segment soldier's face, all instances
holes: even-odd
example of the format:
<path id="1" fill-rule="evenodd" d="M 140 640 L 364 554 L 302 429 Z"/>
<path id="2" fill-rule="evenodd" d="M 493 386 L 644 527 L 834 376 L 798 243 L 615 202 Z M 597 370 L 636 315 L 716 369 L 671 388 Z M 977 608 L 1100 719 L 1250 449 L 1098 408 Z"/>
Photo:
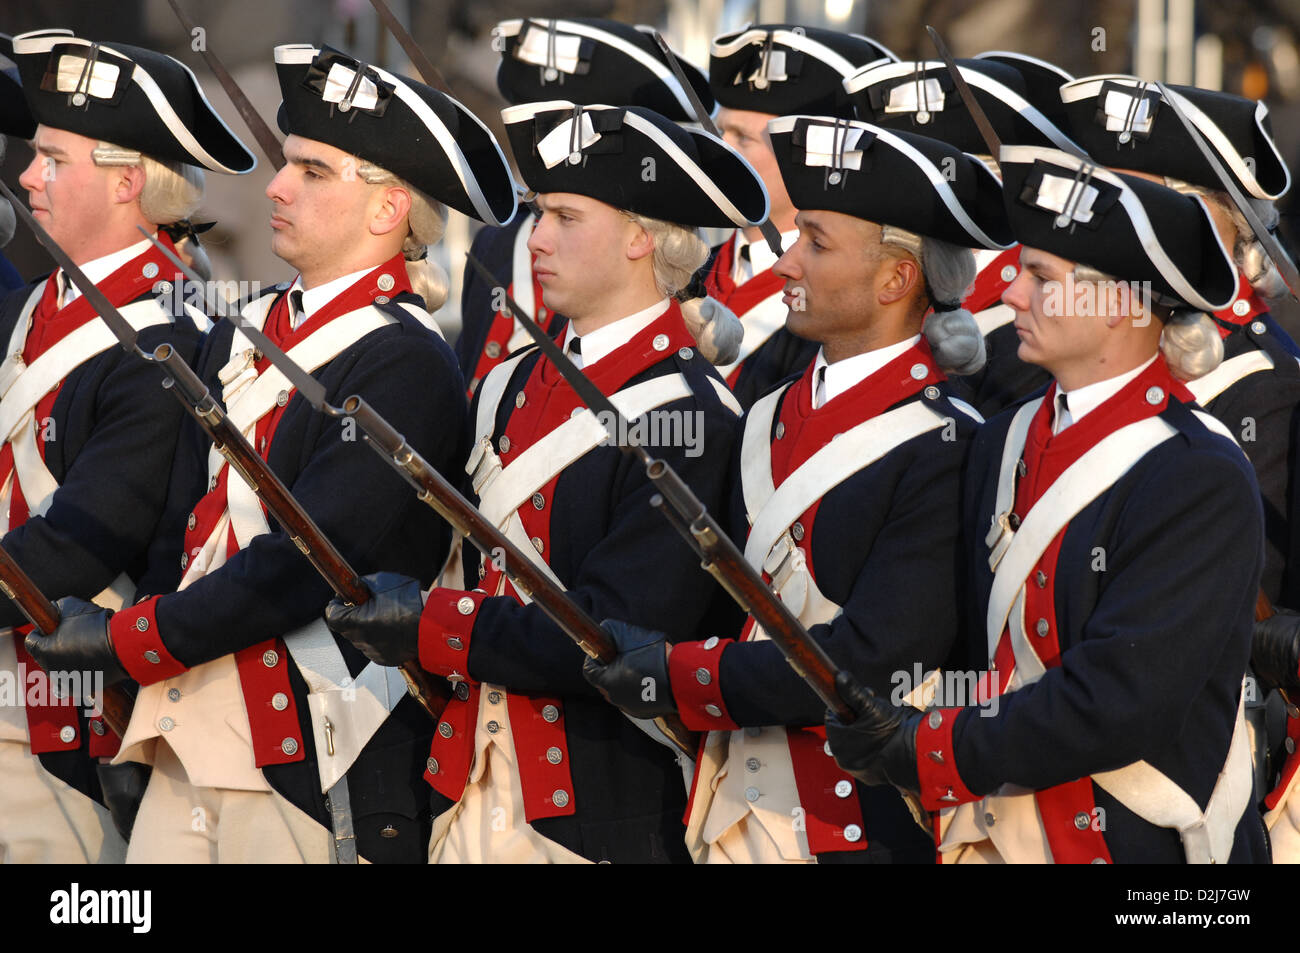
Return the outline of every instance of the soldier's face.
<path id="1" fill-rule="evenodd" d="M 308 287 L 349 273 L 359 239 L 368 233 L 382 198 L 382 190 L 363 181 L 358 174 L 357 158 L 325 143 L 290 135 L 283 146 L 286 163 L 269 184 L 265 192 L 274 205 L 270 223 L 272 230 L 272 251 L 299 271 Z"/>
<path id="2" fill-rule="evenodd" d="M 567 193 L 546 193 L 538 195 L 536 202 L 541 214 L 526 246 L 533 255 L 534 274 L 542 288 L 545 306 L 577 322 L 589 316 L 607 317 L 627 288 L 629 272 L 637 264 L 629 260 L 627 250 L 642 230 L 618 210 L 603 202 L 586 196 Z"/>
<path id="3" fill-rule="evenodd" d="M 19 185 L 27 190 L 31 212 L 60 247 L 79 265 L 97 256 L 95 247 L 103 227 L 105 214 L 132 190 L 123 191 L 123 171 L 121 167 L 95 166 L 91 154 L 97 144 L 95 140 L 70 132 L 43 126 L 38 127 L 34 140 L 35 157 L 19 178 Z"/>
<path id="4" fill-rule="evenodd" d="M 877 276 L 884 259 L 879 250 L 880 226 L 835 211 L 805 211 L 798 212 L 795 220 L 800 235 L 773 267 L 773 272 L 785 280 L 783 302 L 789 310 L 786 324 L 790 331 L 804 338 L 825 344 L 839 337 L 860 333 L 873 314 Z"/>
<path id="5" fill-rule="evenodd" d="M 1085 293 L 1089 289 L 1073 278 L 1075 263 L 1038 249 L 1022 248 L 1019 273 L 1002 295 L 1002 301 L 1015 311 L 1014 327 L 1019 338 L 1018 356 L 1024 361 L 1044 367 L 1059 378 L 1062 373 L 1094 363 L 1102 347 L 1108 318 Z"/>

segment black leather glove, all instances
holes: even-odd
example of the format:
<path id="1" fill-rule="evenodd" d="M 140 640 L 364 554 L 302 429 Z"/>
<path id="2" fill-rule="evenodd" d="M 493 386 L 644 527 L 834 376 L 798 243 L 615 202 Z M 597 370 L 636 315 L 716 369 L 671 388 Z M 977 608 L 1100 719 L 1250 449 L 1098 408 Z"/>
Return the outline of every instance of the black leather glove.
<path id="1" fill-rule="evenodd" d="M 382 572 L 363 577 L 363 581 L 372 593 L 372 598 L 361 606 L 347 604 L 339 597 L 335 597 L 325 609 L 325 622 L 333 633 L 351 642 L 371 660 L 386 666 L 396 666 L 418 658 L 419 623 L 424 607 L 422 588 L 418 581 L 399 574 Z"/>
<path id="2" fill-rule="evenodd" d="M 98 763 L 96 767 L 104 801 L 116 828 L 123 839 L 129 841 L 132 829 L 152 771 L 150 766 L 134 762 L 126 762 L 118 765 Z"/>
<path id="3" fill-rule="evenodd" d="M 1267 619 L 1254 622 L 1251 665 L 1265 689 L 1280 688 L 1288 691 L 1300 688 L 1300 614 L 1288 609 L 1278 609 L 1274 615 Z"/>
<path id="4" fill-rule="evenodd" d="M 610 703 L 637 718 L 649 719 L 676 712 L 677 708 L 672 693 L 668 671 L 666 640 L 664 634 L 616 620 L 605 620 L 601 627 L 610 634 L 620 654 L 607 665 L 589 657 L 584 661 L 583 675 Z"/>
<path id="5" fill-rule="evenodd" d="M 46 672 L 103 672 L 103 685 L 108 686 L 128 679 L 128 674 L 122 667 L 112 647 L 108 629 L 108 621 L 112 613 L 94 604 L 75 597 L 65 597 L 56 603 L 62 619 L 55 632 L 49 635 L 43 635 L 34 630 L 25 637 L 25 648 Z"/>
<path id="6" fill-rule="evenodd" d="M 916 757 L 916 735 L 922 714 L 914 709 L 900 709 L 879 698 L 872 690 L 863 688 L 845 671 L 836 674 L 836 691 L 858 714 L 853 723 L 845 725 L 833 712 L 827 711 L 825 726 L 832 753 L 840 767 L 868 785 L 891 785 L 907 791 L 919 791 L 919 784 Z"/>

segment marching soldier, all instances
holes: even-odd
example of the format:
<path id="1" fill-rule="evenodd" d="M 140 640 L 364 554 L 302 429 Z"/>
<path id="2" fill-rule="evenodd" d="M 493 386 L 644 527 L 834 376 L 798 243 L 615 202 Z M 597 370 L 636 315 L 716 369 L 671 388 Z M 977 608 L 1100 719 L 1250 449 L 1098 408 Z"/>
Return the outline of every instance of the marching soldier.
<path id="1" fill-rule="evenodd" d="M 193 426 L 183 438 L 157 551 L 171 550 L 141 587 L 144 600 L 115 614 L 64 601 L 65 619 L 45 654 L 68 665 L 135 677 L 142 687 L 120 757 L 154 764 L 128 852 L 128 862 L 234 862 L 423 861 L 430 821 L 420 774 L 433 725 L 392 672 L 370 666 L 349 644 L 333 639 L 320 617 L 331 592 L 283 528 L 270 524 L 255 494 Z M 333 404 L 360 393 L 428 460 L 449 474 L 464 457 L 463 380 L 427 309 L 441 305 L 446 287 L 422 267 L 446 220 L 441 202 L 497 225 L 515 211 L 514 181 L 487 127 L 447 96 L 332 50 L 291 44 L 275 49 L 286 165 L 269 184 L 273 251 L 300 271 L 297 278 L 250 301 L 242 314 L 320 381 Z M 208 339 L 197 364 L 201 376 L 245 435 L 324 533 L 362 571 L 390 565 L 429 579 L 449 547 L 448 530 L 342 422 L 317 414 L 231 324 L 224 321 Z"/>
<path id="2" fill-rule="evenodd" d="M 955 312 L 976 271 L 970 246 L 1001 247 L 1010 240 L 996 179 L 980 162 L 939 141 L 832 117 L 777 118 L 767 127 L 785 187 L 798 211 L 799 239 L 773 267 L 785 283 L 789 330 L 822 345 L 802 377 L 764 395 L 746 414 L 731 521 L 750 561 L 763 570 L 783 601 L 837 662 L 883 693 L 923 699 L 922 679 L 912 672 L 939 668 L 956 640 L 961 595 L 958 536 L 961 468 L 979 417 L 954 397 L 921 326 L 931 308 Z M 587 677 L 616 704 L 641 718 L 678 711 L 687 727 L 709 732 L 698 762 L 687 820 L 687 845 L 699 862 L 932 862 L 935 846 L 895 791 L 858 787 L 832 764 L 821 723 L 823 706 L 761 629 L 748 619 L 741 637 L 679 643 L 667 651 L 662 635 L 642 632 L 634 649 L 606 667 L 588 662 Z M 642 700 L 645 679 L 666 685 L 652 705 Z"/>
<path id="3" fill-rule="evenodd" d="M 423 602 L 413 580 L 375 579 L 379 599 L 356 609 L 332 603 L 329 623 L 377 659 L 392 664 L 417 655 L 425 669 L 459 683 L 438 730 L 425 775 L 446 808 L 436 822 L 429 855 L 433 862 L 516 861 L 685 861 L 680 820 L 686 797 L 675 756 L 602 699 L 581 677 L 582 652 L 540 611 L 512 589 L 490 559 L 467 574 L 480 588 L 469 592 L 449 578 Z M 654 423 L 649 442 L 709 507 L 721 500 L 738 411 L 733 396 L 693 346 L 676 296 L 708 256 L 695 226 L 752 226 L 768 213 L 762 181 L 736 152 L 708 133 L 687 131 L 649 110 L 552 102 L 511 107 L 502 112 L 524 182 L 535 191 L 542 214 L 529 242 L 546 306 L 570 317 L 563 346 L 602 392 L 613 396 L 627 418 Z M 553 365 L 530 348 L 494 370 L 477 390 L 474 409 L 476 441 L 468 466 L 481 509 L 596 619 L 635 620 L 680 640 L 694 637 L 715 589 L 691 551 L 649 503 L 655 489 L 643 470 L 615 448 Z M 692 429 L 670 433 L 673 420 Z"/>
<path id="4" fill-rule="evenodd" d="M 690 100 L 647 27 L 637 27 L 602 18 L 504 20 L 493 29 L 494 45 L 502 54 L 497 73 L 498 90 L 509 105 L 560 99 L 585 105 L 602 104 L 645 107 L 677 122 L 695 122 Z M 533 340 L 483 283 L 476 272 L 465 267 L 461 305 L 463 327 L 455 347 L 470 395 L 490 370 Z M 505 227 L 480 229 L 470 251 L 504 282 L 506 289 L 518 306 L 554 334 L 562 328 L 565 319 L 542 304 L 542 289 L 532 271 L 532 257 L 527 245 L 537 214 L 526 204 Z M 706 78 L 696 67 L 679 58 L 681 69 L 708 110 L 715 108 Z"/>
<path id="5" fill-rule="evenodd" d="M 5 297 L 0 306 L 0 339 L 7 341 L 0 404 L 5 439 L 0 454 L 0 508 L 6 549 L 48 597 L 70 596 L 118 607 L 131 596 L 165 503 L 166 482 L 183 413 L 153 366 L 118 348 L 118 341 L 62 271 Z M 188 360 L 197 349 L 203 315 L 184 309 L 170 284 L 158 283 L 169 264 L 136 230 L 141 225 L 172 247 L 169 231 L 197 209 L 203 197 L 203 169 L 232 175 L 251 171 L 256 160 L 216 115 L 188 69 L 168 56 L 123 44 L 98 44 L 59 30 L 18 35 L 12 45 L 32 126 L 6 130 L 34 138 L 35 158 L 20 178 L 36 219 L 135 328 L 146 351 L 166 342 Z M 99 719 L 83 718 L 74 699 L 52 699 L 47 681 L 12 628 L 26 622 L 14 602 L 0 598 L 0 670 L 23 687 L 36 679 L 40 693 L 0 711 L 0 860 L 7 862 L 120 862 L 126 848 L 104 808 L 90 799 L 104 797 L 124 834 L 143 785 L 134 770 L 95 765 L 116 752 L 118 741 Z M 52 669 L 80 673 L 82 666 L 53 665 Z M 5 113 L 25 101 L 7 100 Z"/>
<path id="6" fill-rule="evenodd" d="M 853 99 L 856 117 L 879 126 L 933 137 L 983 159 L 997 173 L 986 143 L 941 61 L 872 64 L 847 79 L 844 86 Z M 1014 246 L 1004 250 L 976 250 L 977 276 L 962 305 L 972 313 L 984 336 L 987 359 L 981 369 L 957 369 L 953 387 L 987 419 L 1046 384 L 1050 378 L 1044 370 L 1019 358 L 1013 310 L 1001 302 L 1001 295 L 1018 274 L 1019 248 Z M 1062 109 L 1057 89 L 1073 77 L 1051 64 L 1019 53 L 991 52 L 955 62 L 998 137 L 1004 143 L 1046 146 L 1067 149 L 1076 148 L 1061 129 Z"/>
<path id="7" fill-rule="evenodd" d="M 1059 151 L 1004 145 L 1000 157 L 1008 214 L 1023 249 L 1020 273 L 1003 297 L 1015 309 L 1022 354 L 1054 376 L 1046 391 L 984 425 L 972 448 L 965 502 L 973 580 L 973 607 L 998 704 L 935 707 L 927 714 L 905 713 L 863 692 L 849 700 L 862 714 L 849 726 L 828 715 L 828 737 L 838 762 L 863 780 L 915 792 L 926 809 L 940 813 L 940 851 L 947 862 L 1266 862 L 1266 835 L 1254 809 L 1243 687 L 1262 558 L 1262 517 L 1253 471 L 1225 427 L 1198 408 L 1178 377 L 1203 356 L 1183 308 L 1214 311 L 1234 296 L 1237 276 L 1202 202 L 1142 179 L 1118 175 Z"/>
<path id="8" fill-rule="evenodd" d="M 779 116 L 810 114 L 850 118 L 854 112 L 842 82 L 863 65 L 879 61 L 896 62 L 898 57 L 876 42 L 859 35 L 791 25 L 768 25 L 747 28 L 713 38 L 708 83 L 720 107 L 716 122 L 723 137 L 760 173 L 772 199 L 771 221 L 780 233 L 782 247 L 788 249 L 798 237 L 794 222 L 796 210 L 784 187 L 766 131 L 769 121 Z M 705 283 L 710 295 L 740 316 L 745 332 L 737 360 L 718 369 L 745 408 L 778 382 L 805 369 L 817 353 L 816 344 L 798 337 L 784 326 L 788 308 L 782 297 L 785 280 L 771 271 L 778 255 L 765 243 L 757 226 L 739 230 L 715 250 Z"/>

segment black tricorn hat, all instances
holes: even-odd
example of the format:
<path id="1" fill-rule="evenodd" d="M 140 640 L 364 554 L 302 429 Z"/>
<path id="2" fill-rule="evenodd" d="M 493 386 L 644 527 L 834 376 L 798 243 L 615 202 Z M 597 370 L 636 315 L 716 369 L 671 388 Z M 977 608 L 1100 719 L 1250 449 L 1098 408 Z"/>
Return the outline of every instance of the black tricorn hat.
<path id="1" fill-rule="evenodd" d="M 1013 68 L 1019 73 L 1025 85 L 1026 100 L 1045 115 L 1056 127 L 1064 129 L 1063 107 L 1060 101 L 1059 90 L 1062 85 L 1073 81 L 1074 76 L 1050 62 L 1022 53 L 998 50 L 976 54 L 975 60 L 992 62 Z"/>
<path id="2" fill-rule="evenodd" d="M 1173 177 L 1209 189 L 1221 190 L 1223 185 L 1157 87 L 1128 75 L 1100 75 L 1076 79 L 1059 89 L 1070 135 L 1096 160 L 1113 167 Z M 1177 105 L 1197 129 L 1244 193 L 1258 199 L 1274 200 L 1288 192 L 1290 173 L 1273 140 L 1267 107 L 1263 103 L 1227 93 L 1176 85 L 1167 86 Z"/>
<path id="3" fill-rule="evenodd" d="M 12 37 L 7 34 L 0 33 L 0 135 L 14 136 L 24 139 L 30 139 L 34 136 L 37 124 L 28 107 L 22 92 L 21 77 L 12 57 L 13 49 Z"/>
<path id="4" fill-rule="evenodd" d="M 897 56 L 877 42 L 862 35 L 790 25 L 763 25 L 719 35 L 712 42 L 708 81 L 719 104 L 728 108 L 778 115 L 810 114 L 851 117 L 853 108 L 842 82 L 865 64 L 881 61 L 897 62 Z"/>
<path id="5" fill-rule="evenodd" d="M 493 30 L 493 46 L 503 55 L 497 73 L 497 88 L 510 104 L 561 99 L 586 105 L 604 103 L 645 107 L 680 123 L 697 121 L 689 99 L 653 37 L 653 29 L 600 18 L 532 19 L 503 20 Z M 706 77 L 698 68 L 677 56 L 682 71 L 710 116 L 717 109 Z"/>
<path id="6" fill-rule="evenodd" d="M 769 211 L 768 195 L 760 177 L 742 156 L 716 136 L 700 130 L 686 129 L 643 107 L 581 106 L 565 101 L 513 105 L 502 112 L 511 146 L 525 184 L 536 193 L 558 192 L 585 195 L 621 209 L 686 226 L 703 227 L 749 227 L 764 221 Z"/>
<path id="7" fill-rule="evenodd" d="M 1020 243 L 1096 269 L 1122 281 L 1149 281 L 1159 298 L 1184 303 L 1205 312 L 1223 308 L 1236 296 L 1238 275 L 1203 201 L 1142 178 L 1118 174 L 1068 153 L 1036 146 L 1003 146 L 1000 158 L 1007 212 L 1015 237 Z"/>
<path id="8" fill-rule="evenodd" d="M 21 73 L 23 94 L 36 122 L 134 150 L 154 158 L 173 160 L 222 173 L 243 174 L 256 167 L 256 158 L 232 131 L 208 101 L 190 69 L 173 58 L 151 50 L 119 43 L 98 43 L 74 36 L 67 30 L 43 30 L 13 37 L 13 58 Z"/>
<path id="9" fill-rule="evenodd" d="M 796 209 L 834 211 L 968 247 L 1006 248 L 1013 242 L 1004 211 L 1000 183 L 983 162 L 940 141 L 913 134 L 888 130 L 859 121 L 813 116 L 789 116 L 771 120 L 768 130 L 785 187 Z"/>
<path id="10" fill-rule="evenodd" d="M 490 225 L 501 225 L 512 217 L 517 206 L 514 180 L 500 147 L 486 126 L 457 100 L 421 83 L 400 77 L 331 48 L 298 44 L 275 47 L 275 62 L 283 100 L 276 120 L 284 132 L 331 145 L 390 171 L 430 197 Z"/>
<path id="11" fill-rule="evenodd" d="M 854 102 L 858 119 L 890 129 L 903 130 L 942 140 L 968 153 L 987 154 L 989 150 L 942 60 L 873 64 L 847 78 L 844 85 Z M 1020 70 L 996 59 L 957 59 L 957 67 L 1002 143 L 1045 145 L 1069 150 L 1073 145 L 1034 100 L 1034 93 L 1042 88 L 1036 83 L 1031 87 Z"/>

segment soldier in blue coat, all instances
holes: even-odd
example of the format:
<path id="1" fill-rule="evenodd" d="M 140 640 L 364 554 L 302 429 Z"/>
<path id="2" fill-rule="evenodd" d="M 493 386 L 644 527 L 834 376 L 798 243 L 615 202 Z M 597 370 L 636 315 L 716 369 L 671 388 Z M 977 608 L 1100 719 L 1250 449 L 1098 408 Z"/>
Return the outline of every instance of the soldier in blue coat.
<path id="1" fill-rule="evenodd" d="M 953 396 L 944 372 L 962 346 L 978 348 L 977 332 L 963 343 L 921 331 L 935 313 L 955 313 L 976 268 L 970 246 L 1002 248 L 1009 240 L 997 179 L 975 160 L 936 140 L 831 117 L 787 116 L 767 126 L 786 190 L 798 208 L 799 239 L 772 268 L 785 284 L 789 329 L 822 345 L 803 375 L 760 398 L 746 414 L 731 505 L 731 527 L 749 559 L 832 658 L 881 692 L 923 703 L 925 676 L 944 664 L 957 639 L 962 582 L 958 537 L 961 468 L 980 417 Z M 705 641 L 666 646 L 660 634 L 626 629 L 619 636 L 626 650 L 607 668 L 590 662 L 586 676 L 624 710 L 643 717 L 676 712 L 690 728 L 709 732 L 697 764 L 686 841 L 699 862 L 932 862 L 934 842 L 895 792 L 857 786 L 831 762 L 821 727 L 823 705 L 761 628 L 748 619 L 740 629 L 715 629 Z M 643 698 L 646 679 L 661 687 L 652 703 Z"/>
<path id="2" fill-rule="evenodd" d="M 329 634 L 320 618 L 331 588 L 197 428 L 189 428 L 178 452 L 168 506 L 138 603 L 113 615 L 64 602 L 65 619 L 45 653 L 57 661 L 135 677 L 142 685 L 121 756 L 154 764 L 128 852 L 128 862 L 231 862 L 424 861 L 430 809 L 420 776 L 433 726 L 393 672 L 379 669 Z M 434 465 L 452 474 L 465 453 L 463 383 L 426 307 L 440 306 L 442 292 L 420 267 L 445 222 L 440 201 L 497 225 L 515 211 L 514 183 L 498 146 L 484 125 L 451 98 L 333 50 L 293 44 L 275 50 L 287 163 L 268 187 L 273 250 L 300 270 L 294 282 L 251 300 L 242 312 L 323 385 L 332 403 L 360 393 Z M 227 321 L 205 343 L 197 368 L 228 414 L 342 555 L 362 572 L 393 565 L 430 578 L 449 545 L 449 532 L 344 422 L 316 413 Z"/>
<path id="3" fill-rule="evenodd" d="M 0 500 L 5 548 L 49 598 L 69 596 L 113 606 L 129 599 L 145 566 L 148 545 L 164 507 L 166 484 L 183 410 L 163 388 L 159 369 L 120 348 L 117 340 L 65 273 L 59 271 L 9 295 L 0 304 L 0 333 L 6 356 L 0 390 L 6 433 L 0 456 Z M 256 160 L 224 126 L 183 64 L 153 51 L 117 44 L 99 45 L 59 30 L 17 36 L 10 51 L 24 83 L 4 108 L 7 125 L 19 106 L 31 110 L 25 122 L 4 131 L 33 139 L 36 157 L 20 178 L 36 219 L 117 309 L 139 330 L 139 346 L 147 351 L 167 342 L 186 360 L 193 358 L 206 318 L 183 307 L 172 284 L 160 282 L 170 265 L 136 230 L 142 225 L 171 247 L 168 229 L 196 210 L 203 196 L 203 169 L 228 174 L 249 172 Z M 99 718 L 86 719 L 75 699 L 56 700 L 14 629 L 26 623 L 16 604 L 0 598 L 0 667 L 22 687 L 34 680 L 40 691 L 3 708 L 0 724 L 0 858 L 9 862 L 76 862 L 121 860 L 124 846 L 103 809 L 89 799 L 104 797 L 124 835 L 143 784 L 139 771 L 98 764 L 116 752 L 118 740 Z"/>
<path id="4" fill-rule="evenodd" d="M 676 755 L 603 700 L 581 676 L 582 651 L 487 560 L 467 567 L 468 582 L 449 576 L 422 601 L 417 583 L 399 577 L 373 583 L 381 598 L 355 609 L 334 603 L 329 622 L 373 657 L 391 664 L 418 657 L 423 668 L 457 682 L 457 694 L 438 727 L 425 775 L 447 809 L 436 821 L 429 854 L 432 861 L 661 862 L 686 860 L 680 820 L 686 797 Z M 707 506 L 719 505 L 739 410 L 728 390 L 695 348 L 677 297 L 708 254 L 693 226 L 753 224 L 767 214 L 767 194 L 753 170 L 719 139 L 640 108 L 582 107 L 567 103 L 521 104 L 502 113 L 523 180 L 538 193 L 542 216 L 530 240 L 546 305 L 570 317 L 563 344 L 602 392 L 615 396 L 628 419 L 643 421 L 642 439 L 677 470 Z M 473 412 L 476 440 L 468 465 L 480 509 L 595 619 L 631 619 L 666 631 L 672 640 L 694 639 L 715 589 L 691 551 L 650 503 L 656 489 L 641 466 L 618 450 L 549 360 L 530 348 L 494 370 L 477 390 Z"/>
<path id="5" fill-rule="evenodd" d="M 1262 517 L 1252 468 L 1227 429 L 1197 407 L 1180 379 L 1205 370 L 1205 340 L 1190 309 L 1213 311 L 1234 296 L 1237 276 L 1202 203 L 1140 178 L 1122 176 L 1049 148 L 1003 146 L 1000 158 L 1008 213 L 1023 250 L 1020 274 L 1003 297 L 1015 310 L 1021 356 L 1052 371 L 1048 389 L 985 424 L 972 449 L 964 507 L 972 575 L 972 658 L 987 659 L 984 704 L 936 707 L 924 714 L 903 711 L 865 692 L 846 690 L 860 714 L 850 725 L 828 715 L 828 737 L 837 761 L 865 781 L 909 790 L 937 817 L 941 856 L 948 862 L 1255 862 L 1268 860 L 1267 837 L 1255 809 L 1243 686 L 1263 554 Z"/>

